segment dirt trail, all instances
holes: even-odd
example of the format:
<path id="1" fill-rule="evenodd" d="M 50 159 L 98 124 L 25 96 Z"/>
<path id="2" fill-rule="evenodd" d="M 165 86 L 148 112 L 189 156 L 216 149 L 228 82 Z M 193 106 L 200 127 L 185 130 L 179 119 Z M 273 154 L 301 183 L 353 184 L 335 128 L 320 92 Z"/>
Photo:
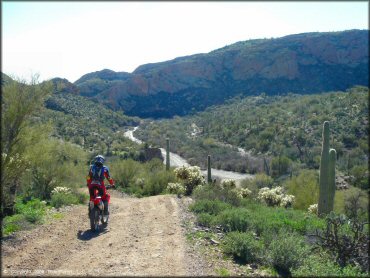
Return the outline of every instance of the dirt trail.
<path id="1" fill-rule="evenodd" d="M 2 242 L 2 275 L 51 276 L 51 275 L 64 276 L 74 275 L 102 276 L 189 276 L 212 275 L 207 267 L 203 268 L 200 258 L 189 252 L 185 237 L 185 228 L 181 225 L 180 208 L 179 201 L 175 197 L 166 195 L 149 197 L 140 199 L 128 197 L 121 197 L 119 193 L 111 190 L 111 215 L 108 227 L 98 233 L 90 232 L 86 206 L 75 206 L 62 219 L 49 224 L 42 225 L 33 230 L 20 232 L 16 238 Z"/>

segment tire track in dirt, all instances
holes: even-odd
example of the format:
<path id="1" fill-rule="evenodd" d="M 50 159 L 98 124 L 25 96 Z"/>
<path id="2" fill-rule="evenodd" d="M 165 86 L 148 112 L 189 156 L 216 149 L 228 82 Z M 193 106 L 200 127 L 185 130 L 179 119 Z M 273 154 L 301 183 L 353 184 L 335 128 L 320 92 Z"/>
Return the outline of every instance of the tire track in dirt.
<path id="1" fill-rule="evenodd" d="M 90 232 L 86 206 L 75 206 L 68 212 L 64 218 L 51 224 L 42 225 L 33 230 L 20 232 L 15 238 L 2 242 L 2 275 L 33 276 L 74 276 L 78 275 L 97 276 L 181 276 L 208 275 L 205 269 L 198 270 L 194 274 L 194 265 L 200 262 L 193 262 L 187 251 L 184 227 L 181 226 L 180 209 L 178 202 L 175 197 L 167 195 L 154 196 L 140 199 L 128 197 L 123 198 L 116 192 L 111 192 L 111 213 L 108 227 L 97 233 Z"/>

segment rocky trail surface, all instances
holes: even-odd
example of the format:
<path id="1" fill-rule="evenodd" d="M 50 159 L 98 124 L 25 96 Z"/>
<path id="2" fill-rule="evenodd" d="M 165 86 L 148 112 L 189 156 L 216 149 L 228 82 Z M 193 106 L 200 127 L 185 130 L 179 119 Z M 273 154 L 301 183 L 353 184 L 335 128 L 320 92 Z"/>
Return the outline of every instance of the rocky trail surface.
<path id="1" fill-rule="evenodd" d="M 115 190 L 111 190 L 111 212 L 109 225 L 105 228 L 98 232 L 91 232 L 87 215 L 87 206 L 73 206 L 65 213 L 62 219 L 55 219 L 32 230 L 20 232 L 2 242 L 2 276 L 126 276 L 193 276 L 214 275 L 213 270 L 204 263 L 201 256 L 190 247 L 186 240 L 186 230 L 184 222 L 185 209 L 184 200 L 168 195 L 153 196 L 142 199 L 125 196 Z"/>

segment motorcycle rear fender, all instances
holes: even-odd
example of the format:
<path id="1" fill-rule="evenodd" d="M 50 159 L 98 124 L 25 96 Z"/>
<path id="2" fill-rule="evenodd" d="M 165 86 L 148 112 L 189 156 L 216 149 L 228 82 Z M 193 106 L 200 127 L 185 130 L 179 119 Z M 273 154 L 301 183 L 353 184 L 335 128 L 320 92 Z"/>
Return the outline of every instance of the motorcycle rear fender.
<path id="1" fill-rule="evenodd" d="M 94 200 L 94 204 L 96 205 L 100 205 L 99 204 L 102 200 L 103 199 L 99 196 L 97 196 Z"/>

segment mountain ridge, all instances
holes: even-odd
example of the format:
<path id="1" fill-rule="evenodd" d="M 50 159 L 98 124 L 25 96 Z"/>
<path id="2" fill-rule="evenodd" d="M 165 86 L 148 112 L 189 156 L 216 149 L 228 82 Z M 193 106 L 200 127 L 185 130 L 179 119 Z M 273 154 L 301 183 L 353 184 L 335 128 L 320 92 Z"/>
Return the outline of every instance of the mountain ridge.
<path id="1" fill-rule="evenodd" d="M 97 100 L 115 110 L 123 110 L 127 115 L 154 118 L 172 117 L 176 115 L 182 116 L 197 111 L 201 111 L 210 106 L 220 104 L 237 95 L 256 95 L 263 92 L 269 95 L 292 93 L 309 94 L 328 91 L 345 90 L 356 85 L 369 86 L 368 74 L 369 44 L 369 30 L 355 30 L 334 32 L 314 32 L 294 34 L 278 38 L 253 39 L 244 41 L 240 41 L 209 52 L 178 57 L 173 59 L 156 63 L 149 63 L 138 66 L 132 73 L 124 72 L 117 72 L 106 69 L 85 74 L 73 83 L 74 87 L 69 85 L 78 94 Z"/>
<path id="2" fill-rule="evenodd" d="M 102 79 L 100 92 L 94 90 L 93 97 L 114 109 L 122 109 L 129 115 L 154 118 L 186 115 L 194 111 L 200 111 L 211 105 L 219 104 L 236 95 L 252 95 L 264 92 L 269 95 L 289 93 L 314 93 L 333 90 L 345 90 L 351 86 L 358 85 L 368 86 L 368 30 L 350 30 L 338 32 L 314 32 L 291 35 L 279 38 L 265 39 L 256 39 L 238 42 L 210 52 L 185 56 L 162 62 L 145 64 L 138 67 L 124 80 L 112 80 Z M 89 91 L 79 83 L 83 95 L 89 96 Z"/>

